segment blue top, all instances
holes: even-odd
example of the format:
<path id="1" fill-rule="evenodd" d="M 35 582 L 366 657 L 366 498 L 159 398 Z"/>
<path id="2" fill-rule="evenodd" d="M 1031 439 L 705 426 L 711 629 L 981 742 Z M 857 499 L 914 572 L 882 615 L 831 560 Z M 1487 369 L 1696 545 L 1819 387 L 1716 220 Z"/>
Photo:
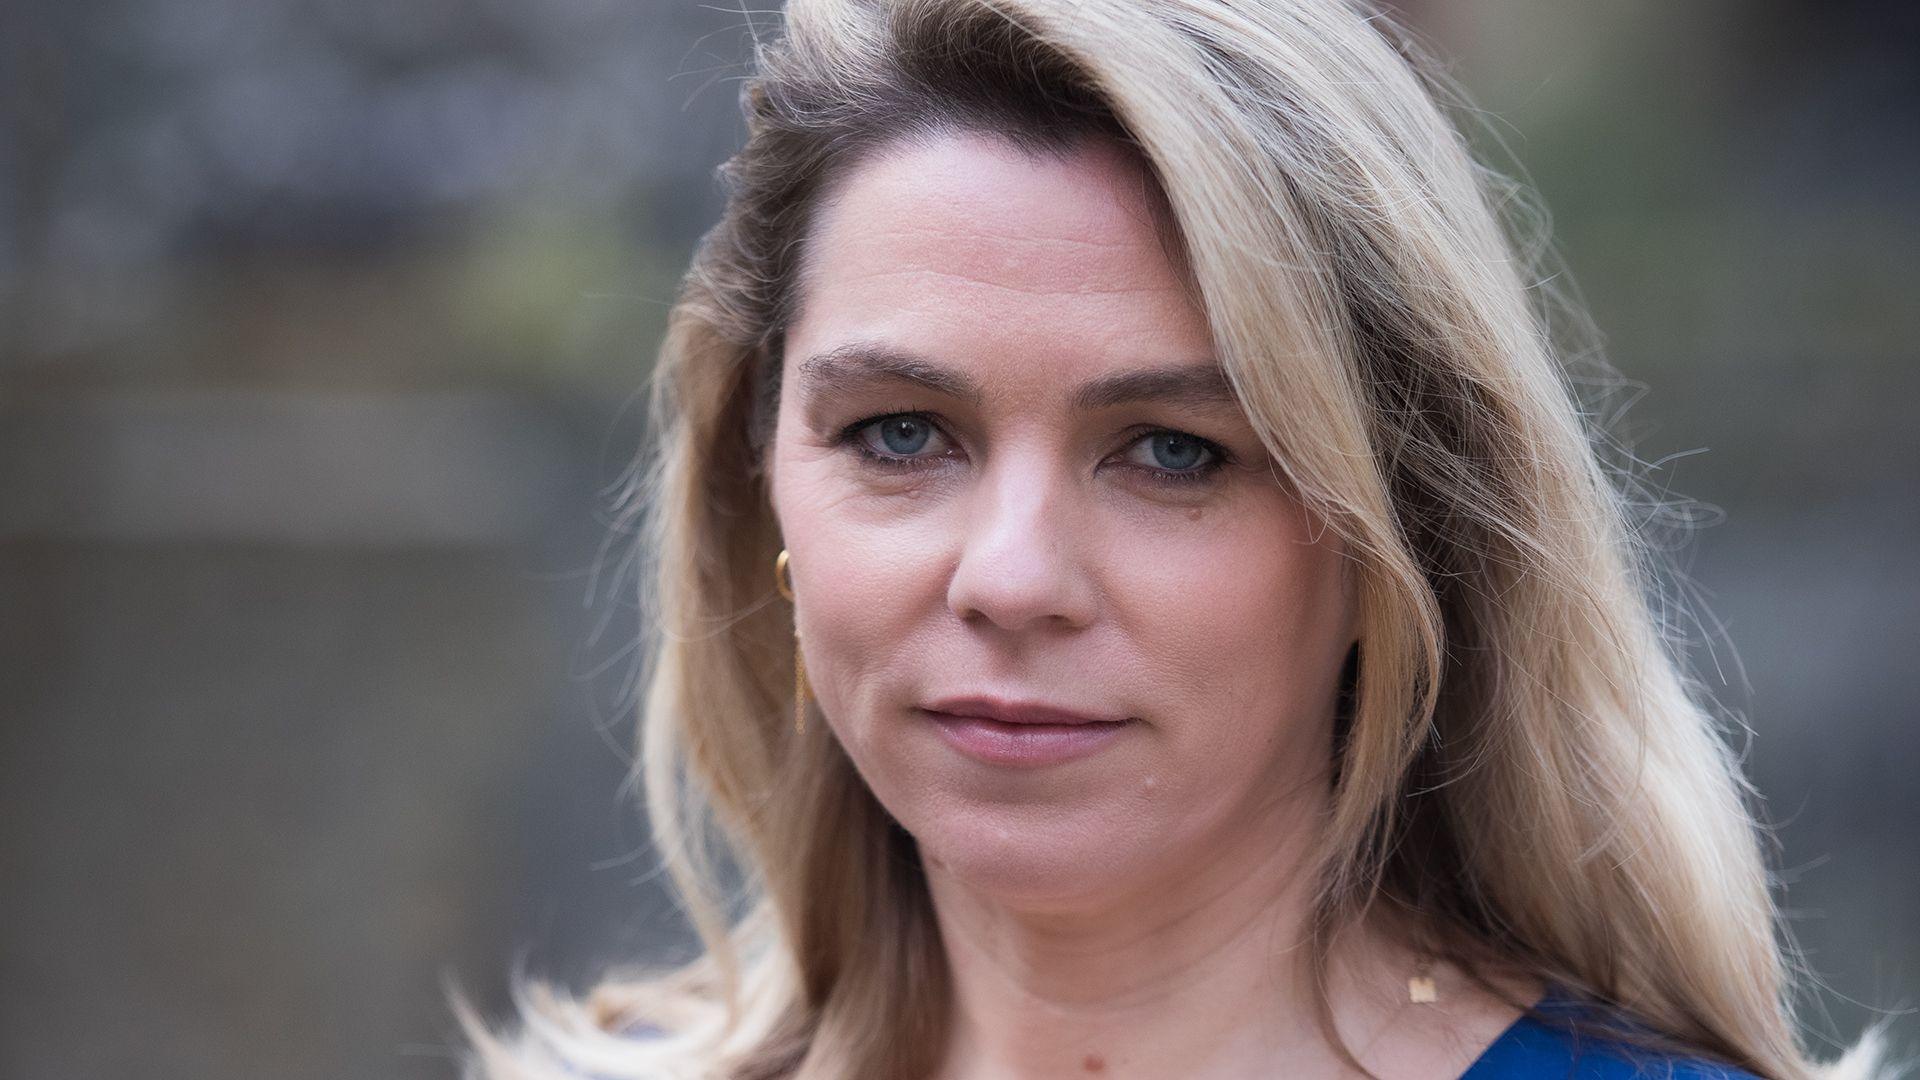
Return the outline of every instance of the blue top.
<path id="1" fill-rule="evenodd" d="M 1659 1053 L 1594 1034 L 1577 1034 L 1560 1025 L 1523 1015 L 1505 1030 L 1462 1075 L 1458 1080 L 1635 1080 L 1760 1080 L 1752 1073 L 1700 1057 Z M 1585 1009 L 1579 1002 L 1551 991 L 1535 1008 L 1550 1017 L 1578 1015 Z"/>

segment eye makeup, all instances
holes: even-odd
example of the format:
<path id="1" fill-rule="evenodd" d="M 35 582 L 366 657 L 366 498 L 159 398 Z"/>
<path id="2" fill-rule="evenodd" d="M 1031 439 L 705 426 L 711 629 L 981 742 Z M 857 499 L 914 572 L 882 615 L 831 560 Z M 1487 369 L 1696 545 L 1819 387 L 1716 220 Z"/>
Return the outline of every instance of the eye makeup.
<path id="1" fill-rule="evenodd" d="M 930 455 L 895 455 L 876 450 L 864 433 L 882 421 L 913 420 L 927 425 L 937 433 L 941 430 L 934 415 L 920 411 L 898 411 L 869 415 L 842 428 L 834 438 L 835 445 L 851 450 L 867 466 L 891 472 L 915 471 L 943 467 L 953 456 L 953 451 Z M 1204 456 L 1203 464 L 1190 469 L 1166 469 L 1125 461 L 1122 466 L 1144 475 L 1151 481 L 1173 487 L 1185 487 L 1218 481 L 1221 470 L 1233 461 L 1225 448 L 1214 442 L 1184 431 L 1164 427 L 1142 426 L 1127 444 L 1128 450 L 1146 439 L 1167 437 L 1197 446 Z"/>

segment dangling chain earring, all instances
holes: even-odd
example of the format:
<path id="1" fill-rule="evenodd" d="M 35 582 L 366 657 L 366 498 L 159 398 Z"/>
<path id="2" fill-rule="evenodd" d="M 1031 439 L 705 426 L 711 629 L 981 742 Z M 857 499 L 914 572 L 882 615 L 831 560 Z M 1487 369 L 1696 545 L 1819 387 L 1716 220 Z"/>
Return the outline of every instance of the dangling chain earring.
<path id="1" fill-rule="evenodd" d="M 794 718 L 796 735 L 804 735 L 806 707 L 811 695 L 800 645 L 800 636 L 795 618 L 795 713 Z M 796 598 L 790 584 L 789 553 L 783 548 L 776 559 L 775 566 L 776 587 L 784 598 L 792 602 Z"/>

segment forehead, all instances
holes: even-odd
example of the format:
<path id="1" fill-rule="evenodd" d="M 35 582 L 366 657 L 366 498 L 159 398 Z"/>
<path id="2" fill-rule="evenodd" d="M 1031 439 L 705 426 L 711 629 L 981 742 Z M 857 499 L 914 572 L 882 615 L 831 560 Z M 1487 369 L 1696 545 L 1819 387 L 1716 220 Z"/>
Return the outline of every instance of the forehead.
<path id="1" fill-rule="evenodd" d="M 1115 145 L 1092 141 L 1061 156 L 1034 156 L 994 136 L 954 133 L 896 146 L 850 170 L 822 207 L 811 231 L 797 313 L 786 342 L 789 362 L 854 342 L 880 342 L 905 351 L 1004 374 L 1068 376 L 1127 365 L 1213 362 L 1204 313 L 1191 301 L 1163 244 L 1145 169 Z"/>

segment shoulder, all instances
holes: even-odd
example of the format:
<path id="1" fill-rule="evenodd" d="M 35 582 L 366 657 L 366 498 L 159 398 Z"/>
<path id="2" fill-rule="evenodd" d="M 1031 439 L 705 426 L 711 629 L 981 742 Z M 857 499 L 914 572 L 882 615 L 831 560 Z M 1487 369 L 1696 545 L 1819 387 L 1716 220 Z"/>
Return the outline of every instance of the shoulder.
<path id="1" fill-rule="evenodd" d="M 1557 1015 L 1549 1010 L 1549 1021 L 1524 1015 L 1494 1042 L 1460 1080 L 1535 1080 L 1539 1078 L 1564 1078 L 1568 1080 L 1761 1080 L 1752 1073 L 1702 1056 L 1653 1050 L 1622 1040 L 1555 1021 Z"/>

